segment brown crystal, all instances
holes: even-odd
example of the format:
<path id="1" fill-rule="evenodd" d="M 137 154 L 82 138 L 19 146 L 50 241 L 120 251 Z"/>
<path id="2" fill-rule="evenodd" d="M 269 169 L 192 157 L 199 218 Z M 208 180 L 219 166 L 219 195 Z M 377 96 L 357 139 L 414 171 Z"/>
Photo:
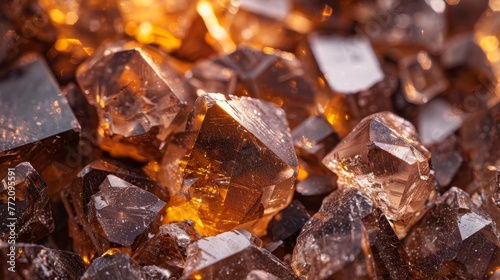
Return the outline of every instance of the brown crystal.
<path id="1" fill-rule="evenodd" d="M 20 59 L 0 77 L 0 178 L 6 177 L 8 167 L 12 168 L 21 162 L 28 161 L 44 179 L 49 187 L 49 195 L 52 200 L 59 200 L 59 192 L 71 179 L 76 173 L 81 162 L 81 158 L 78 154 L 79 125 L 65 98 L 62 94 L 49 69 L 41 57 L 34 54 L 27 54 Z"/>
<path id="2" fill-rule="evenodd" d="M 447 190 L 447 186 L 448 187 L 459 170 L 463 162 L 463 158 L 458 148 L 457 138 L 453 135 L 436 145 L 431 148 L 432 156 L 431 163 L 435 172 L 435 176 L 439 191 L 442 193 Z"/>
<path id="3" fill-rule="evenodd" d="M 222 233 L 216 236 L 208 237 L 199 240 L 190 245 L 187 249 L 187 258 L 183 278 L 188 279 L 223 279 L 229 275 L 236 279 L 245 279 L 249 273 L 255 270 L 261 270 L 271 274 L 281 279 L 298 279 L 295 275 L 287 266 L 282 263 L 273 255 L 266 250 L 261 248 L 261 241 L 247 232 L 230 231 Z"/>
<path id="4" fill-rule="evenodd" d="M 148 279 L 144 270 L 136 262 L 131 259 L 129 255 L 123 252 L 117 252 L 112 254 L 107 254 L 101 257 L 95 259 L 85 273 L 81 278 L 83 280 L 91 280 L 110 279 L 110 277 L 117 279 L 129 280 L 142 279 Z"/>
<path id="5" fill-rule="evenodd" d="M 256 233 L 263 233 L 270 218 L 290 202 L 293 194 L 293 185 L 297 172 L 297 161 L 290 134 L 283 111 L 272 104 L 256 99 L 244 97 L 240 98 L 232 97 L 228 99 L 220 94 L 202 95 L 196 102 L 194 113 L 190 117 L 186 131 L 191 135 L 189 150 L 180 162 L 182 174 L 182 186 L 171 186 L 172 192 L 186 197 L 202 222 L 205 232 L 212 235 L 224 231 L 230 230 L 239 225 L 247 223 L 246 227 Z M 167 221 L 184 219 L 181 217 L 167 217 Z M 260 218 L 264 218 L 261 225 L 255 225 Z M 169 172 L 167 164 L 165 172 Z"/>
<path id="6" fill-rule="evenodd" d="M 181 121 L 183 109 L 187 103 L 188 93 L 177 73 L 161 54 L 152 49 L 133 42 L 117 42 L 104 45 L 94 53 L 93 57 L 78 67 L 76 78 L 89 102 L 97 108 L 99 119 L 98 135 L 100 147 L 114 156 L 126 156 L 142 161 L 160 156 L 162 148 L 168 135 Z"/>
<path id="7" fill-rule="evenodd" d="M 423 217 L 421 222 L 411 231 L 407 237 L 405 246 L 417 276 L 426 278 L 431 277 L 436 273 L 449 261 L 455 261 L 465 266 L 467 273 L 471 274 L 474 279 L 481 279 L 493 272 L 489 271 L 491 266 L 498 266 L 499 258 L 495 257 L 500 249 L 500 240 L 489 216 L 475 207 L 468 194 L 458 188 L 452 187 L 437 201 L 435 206 Z"/>
<path id="8" fill-rule="evenodd" d="M 339 177 L 338 183 L 341 188 L 350 187 L 356 188 L 370 196 L 391 222 L 399 237 L 403 237 L 409 227 L 417 221 L 426 209 L 428 203 L 436 194 L 433 173 L 429 165 L 430 153 L 419 141 L 414 127 L 407 121 L 390 112 L 382 112 L 370 116 L 362 120 L 351 133 L 338 144 L 333 151 L 323 159 L 323 163 Z"/>
<path id="9" fill-rule="evenodd" d="M 306 77 L 300 63 L 293 54 L 271 49 L 258 50 L 247 46 L 240 46 L 237 50 L 229 54 L 196 64 L 187 75 L 191 84 L 197 88 L 199 93 L 208 93 L 215 92 L 227 95 L 248 96 L 258 98 L 275 103 L 286 111 L 290 127 L 295 127 L 315 111 L 315 95 L 312 85 Z"/>
<path id="10" fill-rule="evenodd" d="M 294 250 L 292 266 L 299 277 L 303 278 L 326 279 L 345 279 L 349 278 L 362 279 L 412 279 L 406 259 L 406 254 L 401 244 L 392 229 L 388 221 L 370 199 L 354 189 L 344 189 L 335 191 L 324 200 L 320 210 L 304 226 L 297 240 L 297 245 Z"/>
<path id="11" fill-rule="evenodd" d="M 54 221 L 52 215 L 52 211 L 49 202 L 47 186 L 43 179 L 29 163 L 24 162 L 9 170 L 6 177 L 0 181 L 0 214 L 3 218 L 0 227 L 1 240 L 8 241 L 11 235 L 15 235 L 14 240 L 18 242 L 33 242 L 37 241 L 51 233 L 54 229 Z"/>

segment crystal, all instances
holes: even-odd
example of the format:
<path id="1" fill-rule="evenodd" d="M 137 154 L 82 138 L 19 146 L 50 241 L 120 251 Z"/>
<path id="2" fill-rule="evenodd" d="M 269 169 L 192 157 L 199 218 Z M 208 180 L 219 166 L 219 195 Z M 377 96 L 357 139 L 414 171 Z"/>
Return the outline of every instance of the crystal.
<path id="1" fill-rule="evenodd" d="M 279 278 L 272 274 L 268 272 L 261 270 L 253 270 L 249 272 L 246 277 L 245 280 L 278 280 Z"/>
<path id="2" fill-rule="evenodd" d="M 486 55 L 478 44 L 475 42 L 473 34 L 469 33 L 452 36 L 451 38 L 447 39 L 445 47 L 441 56 L 441 63 L 442 67 L 449 69 L 457 67 L 469 67 L 480 72 L 484 75 L 488 75 L 492 74 L 492 69 Z"/>
<path id="3" fill-rule="evenodd" d="M 475 40 L 484 52 L 491 65 L 493 71 L 497 78 L 500 77 L 500 52 L 498 47 L 499 43 L 500 35 L 498 28 L 500 21 L 500 11 L 493 11 L 489 10 L 483 14 L 476 24 L 474 36 Z"/>
<path id="4" fill-rule="evenodd" d="M 249 44 L 261 48 L 268 47 L 280 49 L 286 51 L 293 51 L 298 42 L 302 36 L 299 33 L 286 26 L 285 21 L 291 9 L 291 0 L 276 0 L 271 2 L 267 2 L 262 0 L 242 0 L 238 1 L 229 1 L 228 8 L 228 12 L 223 16 L 222 24 L 228 31 L 229 35 L 236 44 Z"/>
<path id="5" fill-rule="evenodd" d="M 0 167 L 0 178 L 6 177 L 7 169 L 27 160 L 44 179 L 49 187 L 49 197 L 53 200 L 59 200 L 59 191 L 76 174 L 81 158 L 78 154 L 79 125 L 65 98 L 62 94 L 49 69 L 41 57 L 34 54 L 27 54 L 21 58 L 5 73 L 0 78 Z"/>
<path id="6" fill-rule="evenodd" d="M 441 98 L 436 98 L 419 108 L 417 126 L 422 143 L 427 147 L 429 147 L 434 144 L 442 143 L 445 139 L 457 131 L 461 127 L 464 117 L 464 113 L 460 110 L 454 107 L 446 101 Z"/>
<path id="7" fill-rule="evenodd" d="M 406 99 L 410 102 L 419 105 L 426 103 L 443 91 L 448 87 L 448 82 L 443 71 L 437 61 L 431 57 L 426 51 L 421 51 L 415 55 L 404 59 L 399 62 L 400 74 Z"/>
<path id="8" fill-rule="evenodd" d="M 273 237 L 273 241 L 284 240 L 290 237 L 296 233 L 300 231 L 303 226 L 310 218 L 310 216 L 307 212 L 303 205 L 297 200 L 293 200 L 291 204 L 274 216 L 269 225 L 269 229 Z"/>
<path id="9" fill-rule="evenodd" d="M 337 145 L 333 151 L 324 158 L 323 163 L 339 176 L 339 187 L 352 187 L 357 188 L 371 197 L 391 222 L 399 237 L 404 237 L 407 228 L 414 224 L 425 211 L 428 201 L 432 201 L 435 194 L 435 187 L 433 173 L 429 165 L 430 153 L 419 141 L 414 126 L 407 121 L 390 112 L 382 112 L 367 117 L 360 122 L 352 132 Z"/>
<path id="10" fill-rule="evenodd" d="M 78 86 L 73 83 L 70 83 L 63 88 L 63 95 L 67 98 L 68 102 L 81 126 L 81 137 L 89 141 L 92 141 L 96 138 L 95 135 L 98 125 L 99 120 L 98 119 L 97 112 L 95 107 L 90 105 L 85 97 L 84 93 L 80 89 Z"/>
<path id="11" fill-rule="evenodd" d="M 292 266 L 299 277 L 306 279 L 343 279 L 347 277 L 358 279 L 411 279 L 404 249 L 393 231 L 388 221 L 369 198 L 353 188 L 334 191 L 324 200 L 320 210 L 305 224 L 297 240 L 297 245 L 294 250 Z"/>
<path id="12" fill-rule="evenodd" d="M 446 12 L 449 30 L 449 32 L 453 34 L 458 33 L 470 32 L 479 18 L 488 8 L 488 2 L 493 2 L 488 0 L 446 0 Z"/>
<path id="13" fill-rule="evenodd" d="M 261 241 L 247 232 L 230 231 L 222 233 L 216 236 L 208 237 L 198 240 L 187 247 L 187 258 L 183 278 L 188 279 L 223 279 L 229 275 L 235 279 L 245 279 L 250 272 L 257 270 L 262 270 L 275 276 L 279 279 L 298 279 L 293 272 L 273 255 L 259 245 Z"/>
<path id="14" fill-rule="evenodd" d="M 432 52 L 439 52 L 442 48 L 445 37 L 446 27 L 445 13 L 446 4 L 442 1 L 377 1 L 374 5 L 370 4 L 367 9 L 360 4 L 360 8 L 367 10 L 368 14 L 354 29 L 359 33 L 364 34 L 369 37 L 371 41 L 378 45 L 386 46 L 407 47 L 417 47 L 425 48 Z"/>
<path id="15" fill-rule="evenodd" d="M 435 172 L 435 176 L 439 191 L 442 193 L 446 190 L 459 170 L 463 162 L 463 158 L 457 147 L 457 137 L 452 135 L 440 143 L 432 147 L 431 150 L 432 156 L 431 161 L 433 168 Z"/>
<path id="16" fill-rule="evenodd" d="M 271 49 L 259 50 L 245 46 L 240 46 L 235 52 L 196 64 L 188 75 L 190 82 L 202 93 L 208 93 L 215 92 L 227 95 L 248 96 L 270 101 L 282 107 L 287 112 L 287 118 L 291 127 L 296 126 L 315 111 L 315 95 L 312 85 L 306 77 L 300 63 L 293 54 Z"/>
<path id="17" fill-rule="evenodd" d="M 193 114 L 190 117 L 186 131 L 191 137 L 187 143 L 189 150 L 181 161 L 182 179 L 182 186 L 170 186 L 172 193 L 185 197 L 198 215 L 207 234 L 213 235 L 246 223 L 245 227 L 260 235 L 264 232 L 269 219 L 291 202 L 294 182 L 297 174 L 297 161 L 292 141 L 283 110 L 270 103 L 246 97 L 226 97 L 220 94 L 209 94 L 198 97 Z"/>
<path id="18" fill-rule="evenodd" d="M 0 181 L 1 191 L 0 215 L 3 217 L 0 227 L 0 233 L 3 241 L 11 240 L 12 235 L 15 235 L 14 241 L 21 242 L 33 242 L 37 241 L 51 233 L 54 229 L 54 222 L 51 207 L 48 200 L 48 192 L 46 183 L 31 165 L 26 161 L 9 170 L 7 176 Z"/>
<path id="19" fill-rule="evenodd" d="M 397 81 L 393 76 L 385 74 L 369 41 L 362 37 L 344 37 L 320 35 L 310 35 L 308 41 L 308 45 L 302 46 L 299 52 L 299 56 L 303 62 L 305 69 L 313 81 L 318 81 L 317 86 L 319 92 L 318 105 L 328 121 L 334 128 L 340 137 L 345 137 L 354 126 L 363 118 L 373 113 L 392 109 L 390 98 L 396 89 Z"/>
<path id="20" fill-rule="evenodd" d="M 91 280 L 110 279 L 110 275 L 114 279 L 132 280 L 141 279 L 146 279 L 146 273 L 142 269 L 136 262 L 131 259 L 129 255 L 123 252 L 118 252 L 111 254 L 106 254 L 103 256 L 95 259 L 85 273 L 81 278 L 83 280 Z"/>
<path id="21" fill-rule="evenodd" d="M 292 9 L 286 21 L 287 26 L 301 33 L 306 33 L 315 29 L 340 30 L 349 30 L 353 25 L 353 20 L 348 13 L 351 3 L 347 1 L 309 0 L 292 0 Z"/>
<path id="22" fill-rule="evenodd" d="M 0 279 L 79 279 L 84 274 L 85 270 L 84 264 L 79 256 L 72 252 L 50 249 L 40 245 L 20 243 L 15 244 L 15 246 L 5 243 L 0 243 Z M 12 266 L 10 262 L 12 258 L 7 254 L 11 254 L 13 251 L 15 255 L 14 273 L 8 269 Z M 13 246 L 14 250 L 10 250 Z"/>
<path id="23" fill-rule="evenodd" d="M 78 83 L 84 92 L 90 104 L 96 107 L 99 115 L 98 140 L 100 147 L 114 156 L 131 157 L 140 161 L 145 161 L 160 156 L 167 136 L 181 122 L 185 106 L 188 100 L 188 92 L 176 71 L 160 53 L 153 49 L 131 41 L 129 42 L 116 42 L 105 45 L 96 50 L 91 58 L 79 66 L 76 75 Z"/>
<path id="24" fill-rule="evenodd" d="M 170 275 L 181 276 L 184 266 L 186 253 L 186 249 L 189 244 L 199 239 L 200 235 L 194 230 L 191 223 L 186 222 L 185 222 L 162 225 L 157 233 L 134 252 L 132 258 L 141 266 L 147 265 L 148 266 L 154 265 L 170 272 Z"/>
<path id="25" fill-rule="evenodd" d="M 471 274 L 474 279 L 482 279 L 491 272 L 489 267 L 499 265 L 497 256 L 500 249 L 499 235 L 495 229 L 489 216 L 475 207 L 468 194 L 457 188 L 453 187 L 437 200 L 434 207 L 423 217 L 421 222 L 408 234 L 405 246 L 414 270 L 419 277 L 428 278 L 437 273 L 446 262 L 455 261 L 465 266 L 467 272 Z"/>
<path id="26" fill-rule="evenodd" d="M 153 194 L 129 183 L 113 175 L 108 175 L 99 188 L 99 192 L 95 193 L 91 198 L 90 202 L 87 207 L 88 218 L 89 222 L 100 237 L 110 243 L 116 244 L 126 247 L 138 248 L 136 245 L 147 239 L 148 233 L 156 231 L 160 225 L 166 203 L 161 200 Z"/>
<path id="27" fill-rule="evenodd" d="M 0 38 L 2 38 L 2 42 L 0 44 L 0 65 L 7 61 L 12 55 L 12 45 L 15 41 L 16 37 L 18 36 L 15 30 L 15 26 L 0 13 Z"/>

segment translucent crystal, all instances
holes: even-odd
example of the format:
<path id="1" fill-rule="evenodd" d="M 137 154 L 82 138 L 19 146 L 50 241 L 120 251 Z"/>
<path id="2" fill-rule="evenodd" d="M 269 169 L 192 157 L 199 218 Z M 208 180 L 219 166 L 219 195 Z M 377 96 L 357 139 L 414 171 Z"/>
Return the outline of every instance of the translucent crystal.
<path id="1" fill-rule="evenodd" d="M 156 231 L 160 224 L 166 203 L 162 201 L 156 196 L 113 175 L 108 175 L 99 188 L 99 192 L 93 195 L 87 207 L 88 219 L 94 229 L 99 235 L 110 243 L 118 244 L 124 247 L 135 247 L 143 241 L 147 239 L 147 234 Z"/>
<path id="2" fill-rule="evenodd" d="M 293 272 L 273 255 L 259 245 L 261 241 L 247 232 L 230 231 L 222 233 L 216 236 L 204 238 L 197 241 L 190 245 L 187 249 L 187 254 L 186 267 L 184 271 L 183 278 L 189 279 L 204 278 L 215 279 L 224 278 L 228 275 L 236 279 L 245 279 L 249 273 L 255 270 L 262 270 L 275 276 L 279 279 L 298 279 Z"/>
<path id="3" fill-rule="evenodd" d="M 3 218 L 0 228 L 0 233 L 3 241 L 7 241 L 12 231 L 16 236 L 15 240 L 18 242 L 35 242 L 46 236 L 54 230 L 54 222 L 51 207 L 48 200 L 48 190 L 45 182 L 29 163 L 25 162 L 18 165 L 4 178 L 0 182 L 0 214 Z M 8 198 L 13 196 L 15 200 Z M 13 223 L 14 227 L 10 227 Z"/>
<path id="4" fill-rule="evenodd" d="M 431 148 L 432 156 L 431 162 L 432 162 L 433 169 L 435 172 L 435 176 L 438 187 L 441 193 L 448 187 L 459 170 L 463 162 L 463 158 L 461 154 L 458 149 L 457 142 L 457 138 L 453 135 L 452 135 L 439 144 L 436 145 Z"/>
<path id="5" fill-rule="evenodd" d="M 274 216 L 269 225 L 269 230 L 273 237 L 273 241 L 284 240 L 290 237 L 296 233 L 300 231 L 303 226 L 310 218 L 310 217 L 303 205 L 297 200 L 293 200 L 291 204 L 287 207 Z"/>
<path id="6" fill-rule="evenodd" d="M 422 51 L 415 55 L 404 59 L 399 62 L 400 74 L 405 95 L 406 98 L 409 102 L 420 105 L 426 103 L 443 91 L 448 87 L 448 82 L 438 62 L 431 57 L 428 53 Z"/>
<path id="7" fill-rule="evenodd" d="M 495 73 L 497 80 L 500 76 L 500 51 L 498 47 L 499 43 L 500 35 L 499 29 L 500 23 L 500 11 L 493 11 L 489 10 L 482 15 L 475 26 L 475 32 L 474 37 L 479 46 L 481 47 L 490 63 L 494 73 Z"/>
<path id="8" fill-rule="evenodd" d="M 370 199 L 354 189 L 336 190 L 325 199 L 318 213 L 313 216 L 304 226 L 297 240 L 297 245 L 294 250 L 292 265 L 295 271 L 301 278 L 326 279 L 343 279 L 347 277 L 359 279 L 374 279 L 380 277 L 386 279 L 412 279 L 406 259 L 406 255 L 402 246 L 383 214 L 375 207 Z"/>
<path id="9" fill-rule="evenodd" d="M 315 29 L 340 30 L 347 30 L 352 28 L 353 20 L 349 13 L 350 1 L 339 1 L 317 0 L 292 0 L 292 9 L 286 21 L 287 26 L 302 33 L 306 33 Z"/>
<path id="10" fill-rule="evenodd" d="M 27 54 L 20 59 L 0 77 L 0 178 L 6 177 L 7 169 L 15 166 L 21 162 L 28 161 L 46 181 L 49 188 L 49 196 L 54 200 L 59 200 L 59 192 L 77 172 L 80 158 L 77 153 L 78 147 L 79 125 L 72 111 L 45 62 L 40 56 L 33 54 Z"/>
<path id="11" fill-rule="evenodd" d="M 476 280 L 492 274 L 491 269 L 498 265 L 500 261 L 498 256 L 500 248 L 499 236 L 493 225 L 490 217 L 475 207 L 468 194 L 458 188 L 452 187 L 437 201 L 435 206 L 423 217 L 421 222 L 408 234 L 405 246 L 415 271 L 418 277 L 429 278 L 439 271 L 445 262 L 454 261 L 463 265 L 468 273 Z"/>
<path id="12" fill-rule="evenodd" d="M 228 99 L 221 94 L 208 94 L 197 99 L 194 112 L 188 121 L 187 133 L 191 136 L 187 141 L 189 149 L 184 159 L 180 161 L 182 173 L 182 187 L 170 186 L 173 192 L 185 196 L 199 217 L 207 233 L 212 234 L 233 229 L 237 226 L 246 223 L 251 230 L 262 234 L 267 224 L 264 219 L 261 226 L 253 225 L 262 217 L 268 220 L 291 201 L 293 193 L 293 185 L 297 172 L 297 160 L 283 111 L 274 105 L 257 99 L 232 97 Z"/>
<path id="13" fill-rule="evenodd" d="M 89 103 L 96 107 L 99 115 L 99 125 L 98 132 L 100 147 L 115 156 L 127 156 L 142 161 L 160 156 L 162 148 L 168 135 L 176 126 L 180 120 L 176 117 L 180 116 L 188 98 L 188 93 L 177 73 L 161 54 L 154 50 L 133 42 L 116 42 L 102 46 L 95 52 L 92 58 L 79 66 L 76 76 L 77 81 L 87 97 Z"/>
<path id="14" fill-rule="evenodd" d="M 142 279 L 146 279 L 146 272 L 142 270 L 141 266 L 131 259 L 129 255 L 123 252 L 118 252 L 113 254 L 103 256 L 95 259 L 85 273 L 81 278 L 83 280 L 91 280 L 110 279 L 111 276 L 116 279 L 131 280 Z"/>
<path id="15" fill-rule="evenodd" d="M 426 148 L 421 145 L 414 127 L 407 121 L 389 112 L 382 112 L 370 116 L 362 120 L 351 133 L 338 144 L 333 151 L 324 158 L 323 163 L 339 176 L 339 187 L 354 187 L 369 195 L 392 223 L 397 234 L 401 237 L 405 235 L 407 228 L 416 222 L 426 209 L 428 202 L 435 196 L 435 186 L 433 174 L 429 165 L 430 154 Z"/>
<path id="16" fill-rule="evenodd" d="M 441 98 L 437 98 L 422 106 L 419 109 L 417 126 L 422 143 L 427 147 L 430 147 L 431 145 L 440 143 L 459 129 L 462 124 L 464 117 L 464 113 Z"/>
<path id="17" fill-rule="evenodd" d="M 312 85 L 306 77 L 300 63 L 293 54 L 271 49 L 267 49 L 263 51 L 241 45 L 235 52 L 196 64 L 188 75 L 191 84 L 195 86 L 201 94 L 215 92 L 227 95 L 248 96 L 270 101 L 282 107 L 287 113 L 287 118 L 291 127 L 295 127 L 315 111 L 315 95 Z"/>
<path id="18" fill-rule="evenodd" d="M 10 247 L 13 245 L 6 243 L 0 243 L 0 279 L 7 279 L 79 279 L 85 273 L 85 267 L 80 257 L 75 253 L 47 248 L 43 246 L 33 244 L 17 243 L 14 250 L 15 258 L 14 272 L 7 269 L 12 266 L 9 263 L 10 257 L 7 255 L 11 253 Z"/>

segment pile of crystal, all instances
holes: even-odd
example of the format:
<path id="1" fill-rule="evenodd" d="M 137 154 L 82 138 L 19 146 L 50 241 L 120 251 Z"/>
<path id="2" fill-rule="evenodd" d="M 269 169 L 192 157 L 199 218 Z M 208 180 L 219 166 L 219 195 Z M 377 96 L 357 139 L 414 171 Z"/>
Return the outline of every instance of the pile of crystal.
<path id="1" fill-rule="evenodd" d="M 500 0 L 109 0 L 0 0 L 0 279 L 474 279 L 500 279 Z"/>

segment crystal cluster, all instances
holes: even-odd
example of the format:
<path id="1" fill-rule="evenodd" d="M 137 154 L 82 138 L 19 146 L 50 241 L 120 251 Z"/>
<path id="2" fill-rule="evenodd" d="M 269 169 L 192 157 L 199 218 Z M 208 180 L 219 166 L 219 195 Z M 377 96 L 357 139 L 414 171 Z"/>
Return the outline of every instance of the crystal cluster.
<path id="1" fill-rule="evenodd" d="M 500 0 L 80 0 L 5 0 L 0 2 L 0 279 L 355 279 L 500 279 Z"/>

